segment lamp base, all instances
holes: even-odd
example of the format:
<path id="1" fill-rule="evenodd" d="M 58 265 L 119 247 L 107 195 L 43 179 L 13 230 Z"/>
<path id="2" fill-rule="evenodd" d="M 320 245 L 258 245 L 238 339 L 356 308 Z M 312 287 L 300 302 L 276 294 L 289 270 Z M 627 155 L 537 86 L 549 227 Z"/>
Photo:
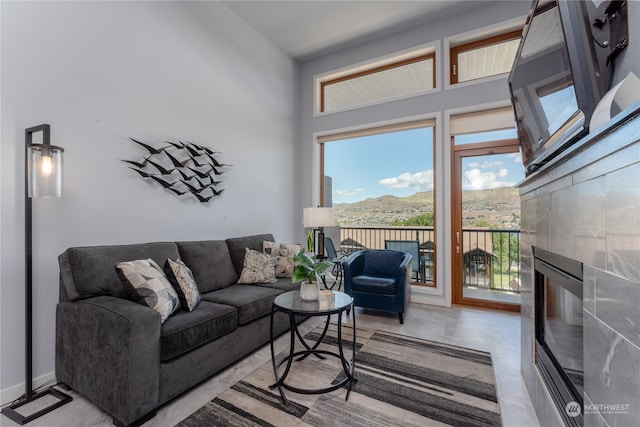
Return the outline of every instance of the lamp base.
<path id="1" fill-rule="evenodd" d="M 72 397 L 52 387 L 36 393 L 35 393 L 29 398 L 26 397 L 7 407 L 2 409 L 1 413 L 13 421 L 21 425 L 26 424 L 62 406 L 72 401 Z M 52 396 L 60 400 L 29 415 L 24 415 L 18 412 L 17 409 L 33 402 L 38 399 L 48 395 Z"/>
<path id="2" fill-rule="evenodd" d="M 316 259 L 321 260 L 325 259 L 326 258 L 325 254 L 324 239 L 325 236 L 324 231 L 322 226 L 318 230 L 317 248 L 317 252 Z"/>

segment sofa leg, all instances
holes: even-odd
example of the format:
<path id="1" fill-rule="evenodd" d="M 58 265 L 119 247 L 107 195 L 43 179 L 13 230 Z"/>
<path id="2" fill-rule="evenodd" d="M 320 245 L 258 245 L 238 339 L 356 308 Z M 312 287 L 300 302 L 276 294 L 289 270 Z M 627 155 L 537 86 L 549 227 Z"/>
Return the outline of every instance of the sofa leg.
<path id="1" fill-rule="evenodd" d="M 400 324 L 404 324 L 404 322 L 403 313 L 398 313 L 399 317 Z"/>

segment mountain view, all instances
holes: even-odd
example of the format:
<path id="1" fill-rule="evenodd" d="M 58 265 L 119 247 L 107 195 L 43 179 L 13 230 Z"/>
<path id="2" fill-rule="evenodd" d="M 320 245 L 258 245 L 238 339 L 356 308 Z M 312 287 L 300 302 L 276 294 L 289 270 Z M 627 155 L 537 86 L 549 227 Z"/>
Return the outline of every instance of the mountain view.
<path id="1" fill-rule="evenodd" d="M 336 221 L 341 225 L 346 226 L 371 225 L 375 226 L 392 225 L 393 221 L 404 220 L 427 213 L 433 213 L 433 191 L 420 192 L 408 197 L 384 196 L 372 198 L 349 204 L 334 204 Z M 520 229 L 520 200 L 517 188 L 509 187 L 503 187 L 486 190 L 463 191 L 463 227 L 509 228 Z"/>

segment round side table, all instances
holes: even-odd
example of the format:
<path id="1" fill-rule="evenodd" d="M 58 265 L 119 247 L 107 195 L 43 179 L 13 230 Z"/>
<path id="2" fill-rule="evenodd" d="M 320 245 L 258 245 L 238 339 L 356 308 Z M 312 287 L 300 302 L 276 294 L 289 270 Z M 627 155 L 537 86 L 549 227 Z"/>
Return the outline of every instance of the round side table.
<path id="1" fill-rule="evenodd" d="M 356 328 L 355 311 L 352 310 L 354 301 L 352 297 L 342 292 L 336 291 L 330 291 L 331 295 L 325 290 L 321 299 L 310 301 L 302 300 L 299 291 L 293 291 L 278 295 L 272 305 L 270 335 L 270 343 L 273 368 L 276 382 L 269 388 L 273 389 L 277 387 L 285 404 L 289 404 L 284 393 L 284 389 L 303 394 L 318 394 L 330 392 L 349 384 L 345 400 L 348 400 L 352 385 L 358 381 L 354 377 L 356 342 Z M 292 386 L 286 383 L 293 362 L 302 360 L 311 355 L 323 359 L 327 356 L 338 358 L 341 362 L 345 377 L 336 384 L 320 389 L 306 389 Z M 275 359 L 273 330 L 274 314 L 279 311 L 288 315 L 290 322 L 290 339 L 289 354 L 279 361 Z M 316 342 L 311 345 L 300 335 L 295 316 L 326 316 L 324 328 L 322 333 Z M 353 332 L 351 361 L 344 356 L 342 333 L 342 314 L 345 310 L 353 312 Z M 338 352 L 323 350 L 318 348 L 326 335 L 332 314 L 338 314 L 337 334 Z M 303 346 L 303 350 L 295 351 L 295 341 L 296 335 Z M 282 376 L 278 376 L 278 370 L 286 362 L 286 366 Z"/>

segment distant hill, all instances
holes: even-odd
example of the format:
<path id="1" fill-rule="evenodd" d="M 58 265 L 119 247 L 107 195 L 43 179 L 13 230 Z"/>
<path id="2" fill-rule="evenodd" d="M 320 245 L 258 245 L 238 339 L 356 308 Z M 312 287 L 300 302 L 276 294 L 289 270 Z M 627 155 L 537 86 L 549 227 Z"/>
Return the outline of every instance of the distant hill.
<path id="1" fill-rule="evenodd" d="M 341 225 L 389 225 L 396 220 L 405 220 L 414 216 L 433 211 L 433 191 L 417 193 L 407 197 L 399 197 L 387 195 L 376 198 L 372 198 L 349 204 L 339 204 L 334 206 L 336 219 Z M 498 188 L 487 190 L 463 191 L 463 226 L 468 227 L 475 226 L 479 223 L 501 228 L 520 228 L 520 200 L 517 188 Z"/>

